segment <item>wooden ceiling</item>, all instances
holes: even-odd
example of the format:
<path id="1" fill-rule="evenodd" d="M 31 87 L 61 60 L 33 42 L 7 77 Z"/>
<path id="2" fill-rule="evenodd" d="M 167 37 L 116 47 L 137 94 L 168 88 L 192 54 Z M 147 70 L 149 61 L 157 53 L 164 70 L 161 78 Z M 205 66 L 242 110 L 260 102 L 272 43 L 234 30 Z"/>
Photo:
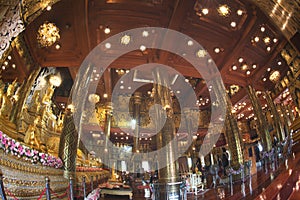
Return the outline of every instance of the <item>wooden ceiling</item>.
<path id="1" fill-rule="evenodd" d="M 31 23 L 27 27 L 24 33 L 25 41 L 35 62 L 44 67 L 63 67 L 62 73 L 69 73 L 73 81 L 81 64 L 90 51 L 104 40 L 116 34 L 133 28 L 150 27 L 161 27 L 176 30 L 192 38 L 204 47 L 212 58 L 221 73 L 225 85 L 227 89 L 232 85 L 238 85 L 242 89 L 232 97 L 233 104 L 247 100 L 247 93 L 245 87 L 250 84 L 256 89 L 262 91 L 271 89 L 276 85 L 269 80 L 270 71 L 279 70 L 282 77 L 286 74 L 289 68 L 279 54 L 287 42 L 281 33 L 256 6 L 249 1 L 233 0 L 229 1 L 205 0 L 198 1 L 192 0 L 75 0 L 62 0 L 51 7 L 51 11 L 46 11 Z M 106 93 L 110 95 L 120 77 L 116 69 L 129 70 L 139 65 L 151 62 L 158 62 L 173 67 L 192 82 L 198 97 L 208 97 L 207 87 L 200 74 L 196 72 L 195 68 L 177 55 L 155 49 L 148 49 L 143 52 L 139 50 L 128 53 L 115 61 L 104 74 L 99 82 L 98 93 L 102 94 Z M 40 49 L 36 38 L 38 27 L 46 21 L 55 23 L 60 30 L 60 40 L 56 43 L 62 47 L 58 50 L 54 46 Z M 2 77 L 19 77 L 19 80 L 23 80 L 29 72 L 23 65 L 22 58 L 14 48 L 12 52 L 14 62 L 18 64 L 16 69 L 10 69 L 3 73 Z M 230 14 L 226 16 L 220 16 L 217 11 L 218 6 L 223 3 L 230 7 Z M 205 16 L 200 10 L 206 6 L 211 10 Z M 112 30 L 108 35 L 103 32 L 106 26 Z M 262 40 L 267 37 L 271 38 L 268 44 Z M 242 69 L 242 64 L 247 64 L 247 70 Z M 236 27 L 230 26 L 231 22 L 236 22 Z M 253 41 L 256 36 L 261 39 L 257 42 Z M 214 51 L 217 47 L 221 50 L 218 54 Z M 242 15 L 237 14 L 238 9 L 242 11 Z M 239 58 L 243 58 L 243 63 L 238 62 Z M 128 79 L 128 87 L 132 80 Z M 238 66 L 235 71 L 233 65 Z M 260 31 L 263 26 L 265 31 Z M 176 41 L 170 45 L 176 45 Z M 266 47 L 270 47 L 269 52 Z M 245 73 L 250 70 L 250 74 Z M 256 68 L 252 67 L 255 63 Z"/>

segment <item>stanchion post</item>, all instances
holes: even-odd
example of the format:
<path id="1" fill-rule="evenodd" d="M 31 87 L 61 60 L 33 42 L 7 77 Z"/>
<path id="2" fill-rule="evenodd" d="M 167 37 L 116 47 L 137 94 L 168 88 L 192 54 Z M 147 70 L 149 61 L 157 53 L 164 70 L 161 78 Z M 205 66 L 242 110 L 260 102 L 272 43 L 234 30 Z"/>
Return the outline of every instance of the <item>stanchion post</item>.
<path id="1" fill-rule="evenodd" d="M 86 177 L 84 176 L 83 175 L 82 180 L 83 193 L 83 197 L 85 200 L 86 196 Z"/>
<path id="2" fill-rule="evenodd" d="M 50 185 L 50 181 L 49 177 L 45 177 L 46 191 L 46 198 L 47 200 L 51 200 Z"/>
<path id="3" fill-rule="evenodd" d="M 70 200 L 73 200 L 74 198 L 73 182 L 73 178 L 71 175 L 69 179 L 69 183 L 70 195 L 69 193 L 70 197 Z"/>
<path id="4" fill-rule="evenodd" d="M 91 191 L 93 191 L 93 177 L 92 175 L 90 180 L 91 182 L 90 181 L 91 187 Z"/>
<path id="5" fill-rule="evenodd" d="M 0 172 L 0 189 L 1 199 L 3 200 L 7 200 L 4 188 L 3 179 L 3 175 L 1 171 Z"/>

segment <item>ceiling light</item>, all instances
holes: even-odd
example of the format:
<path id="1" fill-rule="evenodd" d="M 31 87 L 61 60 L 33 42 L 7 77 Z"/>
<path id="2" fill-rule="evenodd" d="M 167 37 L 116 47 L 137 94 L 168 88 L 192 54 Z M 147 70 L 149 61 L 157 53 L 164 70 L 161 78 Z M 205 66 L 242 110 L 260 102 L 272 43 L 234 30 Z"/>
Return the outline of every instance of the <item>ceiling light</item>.
<path id="1" fill-rule="evenodd" d="M 131 39 L 131 37 L 129 35 L 125 34 L 121 39 L 121 44 L 126 45 L 128 45 Z"/>
<path id="2" fill-rule="evenodd" d="M 55 49 L 59 50 L 61 47 L 59 44 L 56 44 L 55 47 Z"/>
<path id="3" fill-rule="evenodd" d="M 264 83 L 266 80 L 266 78 L 263 78 Z"/>
<path id="4" fill-rule="evenodd" d="M 147 31 L 143 31 L 142 34 L 143 37 L 148 37 L 149 36 L 149 32 Z"/>
<path id="5" fill-rule="evenodd" d="M 263 39 L 265 44 L 269 44 L 270 42 L 270 37 L 266 37 Z"/>
<path id="6" fill-rule="evenodd" d="M 107 92 L 106 94 L 105 92 L 103 95 L 103 98 L 107 98 L 108 96 Z"/>
<path id="7" fill-rule="evenodd" d="M 6 61 L 5 60 L 4 65 L 8 65 L 8 61 Z"/>
<path id="8" fill-rule="evenodd" d="M 192 46 L 193 45 L 193 41 L 191 40 L 189 40 L 187 44 L 189 45 L 187 46 Z"/>
<path id="9" fill-rule="evenodd" d="M 14 64 L 12 64 L 12 68 L 15 69 L 16 67 L 16 65 Z"/>
<path id="10" fill-rule="evenodd" d="M 229 9 L 228 5 L 224 4 L 224 5 L 219 6 L 218 10 L 217 8 L 219 15 L 224 16 L 228 16 L 230 12 L 230 7 Z"/>
<path id="11" fill-rule="evenodd" d="M 231 27 L 235 28 L 236 26 L 236 22 L 232 21 L 234 22 L 231 22 L 230 26 L 231 24 Z"/>
<path id="12" fill-rule="evenodd" d="M 270 70 L 271 72 L 271 68 L 267 68 L 268 73 Z"/>
<path id="13" fill-rule="evenodd" d="M 10 55 L 7 57 L 9 61 L 10 60 L 11 60 L 12 57 Z"/>
<path id="14" fill-rule="evenodd" d="M 238 59 L 239 63 L 242 63 L 243 62 L 243 58 L 241 57 Z"/>
<path id="15" fill-rule="evenodd" d="M 189 82 L 189 79 L 185 79 L 185 82 Z"/>
<path id="16" fill-rule="evenodd" d="M 141 45 L 140 48 L 141 51 L 145 51 L 146 49 L 147 48 L 143 45 Z"/>
<path id="17" fill-rule="evenodd" d="M 275 43 L 279 40 L 276 38 L 274 38 L 273 41 Z"/>
<path id="18" fill-rule="evenodd" d="M 105 34 L 109 34 L 111 32 L 110 28 L 106 27 L 104 30 L 104 32 Z"/>
<path id="19" fill-rule="evenodd" d="M 2 68 L 4 71 L 6 67 L 3 65 Z"/>
<path id="20" fill-rule="evenodd" d="M 216 47 L 214 50 L 215 53 L 220 53 L 220 48 Z"/>
<path id="21" fill-rule="evenodd" d="M 255 42 L 259 42 L 259 37 L 257 35 L 254 39 Z"/>
<path id="22" fill-rule="evenodd" d="M 278 65 L 282 65 L 282 62 L 280 61 L 278 61 Z"/>
<path id="23" fill-rule="evenodd" d="M 207 51 L 202 49 L 198 50 L 200 51 L 197 51 L 196 55 L 200 58 L 202 58 L 206 56 L 207 55 Z"/>
<path id="24" fill-rule="evenodd" d="M 108 50 L 109 49 L 111 48 L 111 44 L 110 43 L 106 43 L 105 46 Z"/>
<path id="25" fill-rule="evenodd" d="M 254 63 L 252 66 L 253 69 L 256 69 L 257 67 L 256 63 L 255 65 Z"/>
<path id="26" fill-rule="evenodd" d="M 251 72 L 249 70 L 245 73 L 248 75 L 250 75 Z"/>
<path id="27" fill-rule="evenodd" d="M 232 68 L 232 70 L 235 70 L 233 71 L 237 70 L 237 66 L 235 65 L 233 65 Z"/>
<path id="28" fill-rule="evenodd" d="M 124 86 L 122 85 L 121 84 L 120 89 L 124 89 Z"/>
<path id="29" fill-rule="evenodd" d="M 260 30 L 262 31 L 260 32 L 264 32 L 265 31 L 265 27 L 263 25 Z"/>
<path id="30" fill-rule="evenodd" d="M 239 9 L 238 11 L 237 9 L 237 15 L 241 16 L 243 13 L 243 11 Z"/>
<path id="31" fill-rule="evenodd" d="M 207 8 L 203 8 L 205 9 L 202 9 L 202 13 L 205 15 L 206 15 L 210 12 L 209 11 Z"/>
<path id="32" fill-rule="evenodd" d="M 131 86 L 128 86 L 128 89 L 131 90 Z"/>
<path id="33" fill-rule="evenodd" d="M 267 51 L 270 51 L 271 49 L 271 47 L 267 47 Z"/>
<path id="34" fill-rule="evenodd" d="M 40 26 L 38 30 L 37 37 L 38 45 L 39 43 L 40 47 L 48 47 L 52 45 L 58 40 L 60 39 L 59 29 L 58 28 L 54 23 L 46 22 Z"/>
<path id="35" fill-rule="evenodd" d="M 244 71 L 248 69 L 248 65 L 247 64 L 243 64 L 241 67 L 242 70 Z"/>

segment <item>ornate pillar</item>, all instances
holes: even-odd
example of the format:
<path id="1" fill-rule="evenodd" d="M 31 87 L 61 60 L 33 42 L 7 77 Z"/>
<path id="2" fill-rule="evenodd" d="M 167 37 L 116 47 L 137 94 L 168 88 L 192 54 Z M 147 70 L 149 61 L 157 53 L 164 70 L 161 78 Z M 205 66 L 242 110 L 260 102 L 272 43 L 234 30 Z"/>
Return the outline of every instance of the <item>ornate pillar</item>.
<path id="1" fill-rule="evenodd" d="M 133 113 L 133 117 L 135 121 L 134 131 L 134 135 L 133 142 L 134 140 L 133 149 L 133 153 L 134 153 L 138 152 L 139 148 L 139 142 L 140 124 L 140 109 L 142 97 L 140 96 L 143 95 L 139 92 L 135 92 L 133 97 L 134 105 Z"/>
<path id="2" fill-rule="evenodd" d="M 167 200 L 171 196 L 179 198 L 180 194 L 180 187 L 179 170 L 177 161 L 176 157 L 177 151 L 177 147 L 174 143 L 170 142 L 176 137 L 175 133 L 175 129 L 173 115 L 172 101 L 170 93 L 170 89 L 168 87 L 170 82 L 166 71 L 162 71 L 160 68 L 156 68 L 153 70 L 154 82 L 154 103 L 159 104 L 164 108 L 162 109 L 156 108 L 156 123 L 157 129 L 162 129 L 157 132 L 157 149 L 164 147 L 166 152 L 158 154 L 158 159 L 159 175 L 158 184 L 156 184 L 157 190 L 156 189 L 155 199 L 160 200 Z M 168 164 L 166 166 L 162 166 L 161 164 L 166 162 Z M 163 119 L 165 119 L 165 123 L 162 124 Z"/>
<path id="3" fill-rule="evenodd" d="M 273 101 L 269 92 L 265 92 L 265 93 L 267 104 L 270 109 L 270 111 L 273 116 L 275 129 L 276 131 L 276 137 L 280 140 L 278 141 L 283 141 L 284 137 L 284 131 L 280 118 L 279 114 Z"/>
<path id="4" fill-rule="evenodd" d="M 110 161 L 109 160 L 109 152 L 112 147 L 111 145 L 110 138 L 111 127 L 112 113 L 113 107 L 111 102 L 107 102 L 105 106 L 105 120 L 104 133 L 106 137 L 105 139 L 104 152 L 104 156 L 103 163 L 107 165 L 108 165 Z"/>
<path id="5" fill-rule="evenodd" d="M 222 84 L 217 80 L 212 82 L 213 90 L 216 96 L 218 96 L 219 101 L 223 102 L 219 105 L 227 105 L 226 110 L 227 116 L 226 114 L 225 125 L 225 133 L 230 153 L 230 163 L 233 168 L 238 169 L 243 162 L 244 162 L 241 139 L 241 135 L 240 135 L 237 122 L 234 115 L 232 114 L 231 109 L 232 111 L 232 106 L 231 101 L 228 95 L 221 94 L 222 91 L 224 91 Z"/>
<path id="6" fill-rule="evenodd" d="M 193 147 L 195 147 L 196 141 L 193 141 L 194 136 L 193 138 L 192 127 L 192 118 L 191 114 L 192 116 L 191 109 L 189 108 L 185 108 L 183 109 L 184 113 L 185 119 L 184 118 L 185 122 L 186 125 L 185 125 L 187 133 L 188 133 L 187 138 L 187 143 L 191 145 L 187 148 L 187 151 L 188 155 L 192 157 L 192 160 L 194 160 L 195 155 L 196 157 L 194 150 L 193 152 Z"/>
<path id="7" fill-rule="evenodd" d="M 253 111 L 257 119 L 257 124 L 259 133 L 262 143 L 264 150 L 265 151 L 269 152 L 271 150 L 272 146 L 272 144 L 270 134 L 268 129 L 268 125 L 266 122 L 265 116 L 263 113 L 263 111 L 255 92 L 254 88 L 252 86 L 248 85 L 247 88 L 248 95 L 252 104 L 253 108 Z"/>
<path id="8" fill-rule="evenodd" d="M 75 177 L 76 165 L 77 148 L 78 142 L 78 133 L 75 126 L 74 122 L 73 115 L 70 109 L 67 109 L 64 119 L 62 132 L 60 137 L 59 152 L 59 157 L 63 160 L 64 166 L 64 175 L 66 178 Z"/>

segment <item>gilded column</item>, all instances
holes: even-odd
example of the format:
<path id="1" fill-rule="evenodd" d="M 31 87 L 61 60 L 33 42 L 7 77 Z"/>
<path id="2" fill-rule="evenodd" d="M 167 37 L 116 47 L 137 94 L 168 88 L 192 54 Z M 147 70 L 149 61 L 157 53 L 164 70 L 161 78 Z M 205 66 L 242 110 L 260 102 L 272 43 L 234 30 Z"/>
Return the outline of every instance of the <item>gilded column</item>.
<path id="1" fill-rule="evenodd" d="M 143 95 L 139 92 L 135 92 L 133 97 L 134 103 L 133 117 L 135 121 L 134 133 L 133 142 L 134 140 L 133 149 L 133 153 L 134 153 L 138 152 L 139 148 L 139 143 L 140 125 L 140 109 L 142 97 L 140 96 Z"/>
<path id="2" fill-rule="evenodd" d="M 159 68 L 155 68 L 153 71 L 154 81 L 154 103 L 159 104 L 164 108 L 162 109 L 156 108 L 156 124 L 157 128 L 162 130 L 158 131 L 156 136 L 157 138 L 158 148 L 165 147 L 165 152 L 158 155 L 159 178 L 158 183 L 158 190 L 156 194 L 155 193 L 155 198 L 159 200 L 164 200 L 169 199 L 170 195 L 179 197 L 180 195 L 179 169 L 176 157 L 177 153 L 177 146 L 171 142 L 176 136 L 173 115 L 172 101 L 170 93 L 169 84 L 169 80 L 167 72 L 163 71 Z M 161 166 L 162 163 L 166 163 L 166 166 Z M 165 119 L 165 123 L 162 124 L 163 119 Z"/>
<path id="3" fill-rule="evenodd" d="M 105 108 L 105 119 L 104 134 L 106 135 L 104 149 L 104 156 L 103 163 L 107 165 L 109 164 L 109 152 L 112 146 L 110 140 L 111 125 L 112 115 L 112 111 L 113 109 L 112 104 L 111 102 L 107 102 Z"/>
<path id="4" fill-rule="evenodd" d="M 280 118 L 279 114 L 273 101 L 269 92 L 266 92 L 265 94 L 268 107 L 270 108 L 271 114 L 273 115 L 275 130 L 276 128 L 276 137 L 280 140 L 278 141 L 283 141 L 284 137 L 284 129 L 282 124 Z"/>
<path id="5" fill-rule="evenodd" d="M 261 106 L 257 97 L 254 89 L 252 86 L 248 85 L 247 88 L 248 95 L 252 104 L 254 113 L 257 119 L 257 124 L 259 133 L 262 143 L 264 150 L 264 151 L 268 152 L 271 150 L 272 146 L 272 144 L 267 122 Z"/>
<path id="6" fill-rule="evenodd" d="M 75 177 L 76 165 L 77 148 L 78 142 L 78 133 L 75 126 L 74 122 L 73 115 L 70 109 L 67 109 L 66 113 L 64 117 L 63 126 L 62 132 L 60 137 L 59 152 L 59 157 L 63 160 L 64 166 L 64 175 L 66 178 Z"/>
<path id="7" fill-rule="evenodd" d="M 235 116 L 232 114 L 231 109 L 232 111 L 232 106 L 231 101 L 228 95 L 226 94 L 224 95 L 219 92 L 224 91 L 222 84 L 218 81 L 214 81 L 213 84 L 213 91 L 214 89 L 216 95 L 218 95 L 218 99 L 224 102 L 220 104 L 223 105 L 227 105 L 226 109 L 227 109 L 226 113 L 227 113 L 225 121 L 225 125 L 226 137 L 230 154 L 231 163 L 230 163 L 233 168 L 238 169 L 243 162 L 244 162 L 242 146 L 241 139 L 241 135 L 239 132 L 238 125 Z"/>

